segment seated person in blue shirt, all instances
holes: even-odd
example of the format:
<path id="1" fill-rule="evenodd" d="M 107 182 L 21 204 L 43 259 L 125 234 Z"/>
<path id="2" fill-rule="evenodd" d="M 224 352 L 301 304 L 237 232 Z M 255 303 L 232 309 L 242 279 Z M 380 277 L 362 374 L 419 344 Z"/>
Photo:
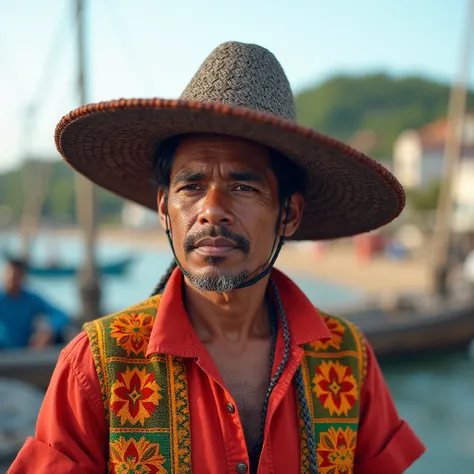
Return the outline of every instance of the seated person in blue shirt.
<path id="1" fill-rule="evenodd" d="M 7 263 L 4 276 L 4 290 L 0 289 L 0 349 L 18 348 L 27 346 L 41 348 L 60 340 L 69 322 L 69 318 L 64 312 L 47 302 L 38 295 L 24 288 L 24 282 L 27 268 L 24 261 L 11 259 Z M 41 317 L 46 318 L 48 325 L 37 324 Z"/>

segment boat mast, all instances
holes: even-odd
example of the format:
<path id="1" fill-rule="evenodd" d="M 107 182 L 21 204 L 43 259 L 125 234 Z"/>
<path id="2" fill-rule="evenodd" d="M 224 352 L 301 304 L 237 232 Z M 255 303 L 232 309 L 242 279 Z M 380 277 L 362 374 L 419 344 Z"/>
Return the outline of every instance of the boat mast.
<path id="1" fill-rule="evenodd" d="M 470 0 L 466 20 L 465 35 L 463 41 L 463 48 L 459 78 L 454 83 L 451 90 L 448 108 L 447 131 L 444 154 L 444 171 L 437 208 L 435 225 L 434 229 L 431 265 L 433 282 L 433 289 L 435 294 L 443 297 L 447 296 L 447 277 L 450 241 L 452 222 L 454 191 L 454 182 L 462 152 L 464 119 L 466 110 L 467 86 L 472 47 L 474 23 L 474 0 Z"/>
<path id="2" fill-rule="evenodd" d="M 21 145 L 23 149 L 22 153 L 24 161 L 22 166 L 23 188 L 25 199 L 24 207 L 20 223 L 21 253 L 21 257 L 28 261 L 30 256 L 30 249 L 33 231 L 33 221 L 40 217 L 35 214 L 41 212 L 41 204 L 38 206 L 39 199 L 37 186 L 40 181 L 37 176 L 33 178 L 34 174 L 31 169 L 34 165 L 28 161 L 33 157 L 30 157 L 34 124 L 36 113 L 36 104 L 30 103 L 26 108 L 23 119 L 23 138 Z"/>
<path id="3" fill-rule="evenodd" d="M 33 242 L 38 232 L 43 206 L 46 196 L 51 173 L 51 163 L 37 161 L 39 162 L 25 162 L 23 171 L 24 175 L 24 182 L 25 208 L 22 216 L 20 225 L 21 247 L 21 257 L 27 261 L 30 259 Z"/>
<path id="4" fill-rule="evenodd" d="M 79 282 L 81 301 L 80 320 L 83 322 L 101 317 L 100 305 L 101 295 L 96 259 L 95 246 L 97 232 L 96 217 L 96 190 L 94 185 L 80 174 L 76 174 L 76 208 L 78 224 L 83 233 L 85 248 L 84 264 L 79 275 Z M 86 104 L 88 100 L 86 75 L 85 56 L 84 10 L 85 0 L 75 0 L 76 4 L 78 78 L 80 106 Z"/>
<path id="5" fill-rule="evenodd" d="M 31 253 L 33 243 L 38 233 L 41 221 L 43 206 L 47 196 L 52 170 L 53 162 L 48 160 L 37 160 L 34 155 L 33 136 L 41 103 L 45 96 L 45 89 L 51 85 L 51 78 L 54 73 L 53 68 L 58 66 L 58 47 L 62 41 L 62 26 L 64 22 L 63 14 L 61 15 L 49 49 L 47 53 L 41 75 L 32 100 L 28 103 L 23 115 L 22 126 L 23 130 L 21 136 L 20 149 L 24 158 L 21 172 L 23 176 L 23 194 L 25 198 L 24 206 L 20 224 L 21 250 L 22 258 L 28 261 Z"/>

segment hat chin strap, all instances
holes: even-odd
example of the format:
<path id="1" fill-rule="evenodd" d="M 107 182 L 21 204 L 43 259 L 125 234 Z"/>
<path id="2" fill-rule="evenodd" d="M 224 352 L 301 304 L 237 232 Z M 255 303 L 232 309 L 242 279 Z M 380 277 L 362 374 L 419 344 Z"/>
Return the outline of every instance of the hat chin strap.
<path id="1" fill-rule="evenodd" d="M 285 232 L 287 221 L 287 217 L 285 217 L 283 232 L 277 247 L 275 253 L 273 254 L 278 237 L 278 232 L 275 236 L 271 252 L 269 257 L 263 266 L 267 266 L 264 270 L 235 288 L 236 289 L 240 289 L 248 287 L 258 282 L 270 273 L 276 261 L 285 242 L 284 232 Z M 175 252 L 170 230 L 168 223 L 169 214 L 166 208 L 166 228 L 165 232 L 174 258 L 183 275 L 192 281 L 189 273 L 182 266 Z M 279 207 L 278 222 L 280 221 L 282 210 L 282 206 Z M 288 216 L 289 206 L 289 202 L 286 208 L 286 216 Z"/>

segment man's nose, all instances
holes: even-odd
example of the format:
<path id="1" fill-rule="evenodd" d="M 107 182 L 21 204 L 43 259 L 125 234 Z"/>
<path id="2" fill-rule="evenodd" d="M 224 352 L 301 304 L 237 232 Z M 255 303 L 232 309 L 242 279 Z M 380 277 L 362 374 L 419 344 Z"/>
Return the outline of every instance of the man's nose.
<path id="1" fill-rule="evenodd" d="M 199 224 L 204 225 L 209 224 L 218 226 L 223 224 L 230 225 L 233 223 L 233 219 L 230 208 L 230 200 L 227 192 L 221 189 L 215 188 L 210 188 L 202 202 L 202 206 L 198 218 Z"/>

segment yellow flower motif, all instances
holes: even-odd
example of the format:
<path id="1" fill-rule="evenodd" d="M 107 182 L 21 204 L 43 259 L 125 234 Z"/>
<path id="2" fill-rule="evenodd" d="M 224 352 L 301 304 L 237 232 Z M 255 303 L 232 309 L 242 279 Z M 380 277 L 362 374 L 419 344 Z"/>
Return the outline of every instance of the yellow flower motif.
<path id="1" fill-rule="evenodd" d="M 358 398 L 358 392 L 357 383 L 353 374 L 350 366 L 343 365 L 338 361 L 322 361 L 320 365 L 317 367 L 316 374 L 313 380 L 314 386 L 313 390 L 316 394 L 324 408 L 328 409 L 331 416 L 334 414 L 348 416 L 348 412 L 354 405 Z"/>
<path id="2" fill-rule="evenodd" d="M 167 470 L 163 466 L 165 459 L 159 452 L 159 444 L 152 443 L 148 441 L 143 437 L 137 441 L 132 438 L 128 440 L 122 437 L 110 444 L 109 469 L 109 474 L 166 474 Z"/>
<path id="3" fill-rule="evenodd" d="M 331 334 L 330 339 L 324 340 L 319 340 L 311 344 L 315 351 L 321 350 L 325 350 L 331 347 L 337 350 L 339 350 L 343 341 L 344 334 L 346 329 L 342 323 L 336 319 L 328 316 L 324 316 L 323 319 Z"/>
<path id="4" fill-rule="evenodd" d="M 110 326 L 111 330 L 110 335 L 116 340 L 117 344 L 125 350 L 129 357 L 131 353 L 138 355 L 141 353 L 145 354 L 148 344 L 154 321 L 153 317 L 149 314 L 145 313 L 137 313 L 133 312 L 118 315 Z"/>
<path id="5" fill-rule="evenodd" d="M 331 426 L 328 431 L 321 433 L 319 442 L 317 448 L 318 470 L 319 474 L 352 474 L 354 465 L 354 457 L 357 435 L 355 431 L 348 427 L 344 430 L 341 428 L 336 429 Z"/>
<path id="6" fill-rule="evenodd" d="M 115 415 L 120 418 L 122 424 L 128 421 L 134 425 L 138 422 L 143 426 L 146 419 L 152 416 L 153 412 L 155 411 L 162 396 L 158 393 L 161 389 L 156 382 L 154 378 L 154 373 L 147 373 L 145 368 L 141 370 L 134 368 L 131 370 L 127 367 L 124 373 L 119 372 L 111 390 L 111 409 Z"/>

